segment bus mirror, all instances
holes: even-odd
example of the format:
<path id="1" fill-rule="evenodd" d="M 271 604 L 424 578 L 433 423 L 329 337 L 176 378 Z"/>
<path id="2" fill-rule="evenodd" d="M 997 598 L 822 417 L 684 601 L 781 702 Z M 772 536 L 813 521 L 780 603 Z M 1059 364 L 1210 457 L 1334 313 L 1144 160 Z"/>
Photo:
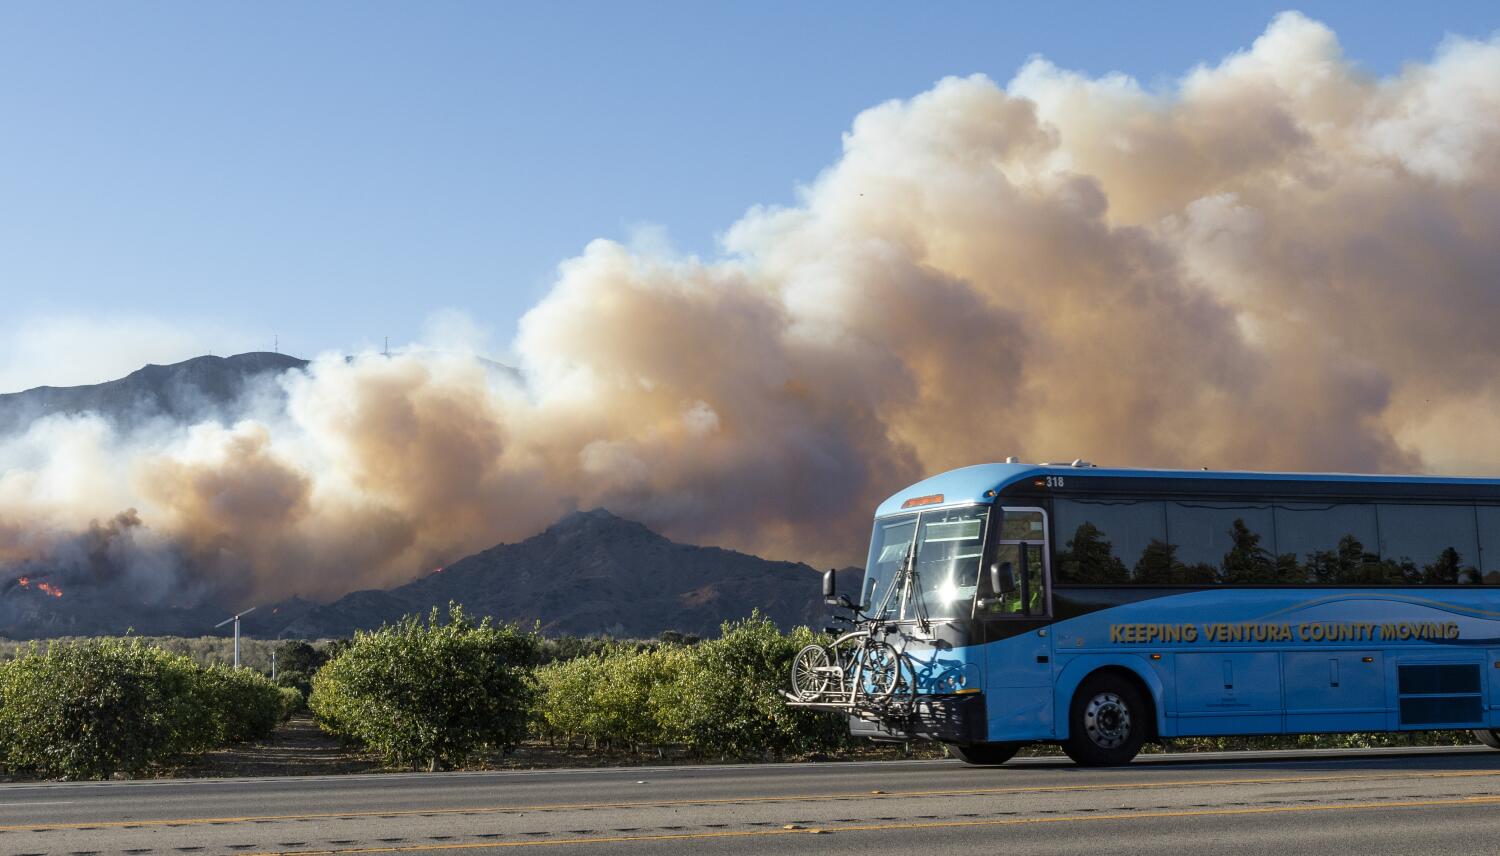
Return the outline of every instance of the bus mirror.
<path id="1" fill-rule="evenodd" d="M 836 578 L 835 571 L 831 569 L 824 573 L 823 578 L 823 598 L 825 603 L 832 605 L 837 604 L 836 593 Z"/>
<path id="2" fill-rule="evenodd" d="M 995 594 L 1003 595 L 1013 593 L 1016 589 L 1016 583 L 1012 565 L 1009 561 L 1001 563 L 994 563 L 989 567 L 991 588 Z"/>

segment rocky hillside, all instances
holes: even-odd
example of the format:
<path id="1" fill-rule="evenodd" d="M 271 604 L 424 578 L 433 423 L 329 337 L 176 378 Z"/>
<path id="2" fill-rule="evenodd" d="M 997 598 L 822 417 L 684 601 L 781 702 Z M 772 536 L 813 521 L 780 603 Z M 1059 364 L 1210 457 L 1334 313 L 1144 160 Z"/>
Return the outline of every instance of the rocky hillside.
<path id="1" fill-rule="evenodd" d="M 569 515 L 540 534 L 516 544 L 503 544 L 468 557 L 409 584 L 387 591 L 360 591 L 309 611 L 280 630 L 280 636 L 310 638 L 341 636 L 455 601 L 471 612 L 529 625 L 538 621 L 545 633 L 644 638 L 672 630 L 704 636 L 716 634 L 722 621 L 745 616 L 756 608 L 784 627 L 802 624 L 821 626 L 828 612 L 821 602 L 821 576 L 806 564 L 770 561 L 728 550 L 675 543 L 638 524 L 599 509 Z M 858 570 L 840 574 L 843 591 L 856 590 Z"/>

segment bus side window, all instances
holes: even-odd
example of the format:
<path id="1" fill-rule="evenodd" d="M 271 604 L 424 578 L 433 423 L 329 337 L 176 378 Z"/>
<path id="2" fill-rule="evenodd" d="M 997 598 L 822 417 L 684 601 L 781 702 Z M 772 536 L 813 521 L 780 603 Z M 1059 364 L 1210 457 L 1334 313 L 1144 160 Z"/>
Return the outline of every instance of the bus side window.
<path id="1" fill-rule="evenodd" d="M 1391 581 L 1409 584 L 1460 584 L 1478 582 L 1479 549 L 1476 528 L 1476 511 L 1474 505 L 1453 505 L 1380 503 L 1377 508 L 1380 531 L 1380 559 Z"/>
<path id="2" fill-rule="evenodd" d="M 1481 581 L 1487 585 L 1500 585 L 1500 506 L 1489 506 L 1481 505 L 1476 508 L 1476 516 L 1478 523 Z"/>
<path id="3" fill-rule="evenodd" d="M 1019 544 L 998 544 L 994 562 L 1011 565 L 1017 586 L 1015 591 L 997 596 L 992 593 L 989 607 L 984 611 L 988 614 L 1009 615 L 1044 615 L 1046 610 L 1045 578 L 1042 552 L 1044 545 L 1041 541 L 1028 544 L 1025 567 L 1022 567 Z"/>
<path id="4" fill-rule="evenodd" d="M 1045 548 L 1044 543 L 1030 543 L 1025 553 L 1026 560 L 1025 575 L 1027 584 L 1022 590 L 1027 594 L 1023 612 L 1030 615 L 1045 615 L 1047 602 L 1043 552 Z"/>

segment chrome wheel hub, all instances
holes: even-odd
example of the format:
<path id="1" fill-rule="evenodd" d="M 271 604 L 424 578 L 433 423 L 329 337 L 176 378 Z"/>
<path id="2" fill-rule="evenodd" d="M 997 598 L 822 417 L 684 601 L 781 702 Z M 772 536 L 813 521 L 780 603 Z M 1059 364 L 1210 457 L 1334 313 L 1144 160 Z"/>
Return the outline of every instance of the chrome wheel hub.
<path id="1" fill-rule="evenodd" d="M 1095 695 L 1085 707 L 1083 715 L 1084 730 L 1092 742 L 1101 748 L 1112 749 L 1122 745 L 1130 735 L 1131 725 L 1130 711 L 1121 698 L 1113 693 L 1102 692 Z"/>

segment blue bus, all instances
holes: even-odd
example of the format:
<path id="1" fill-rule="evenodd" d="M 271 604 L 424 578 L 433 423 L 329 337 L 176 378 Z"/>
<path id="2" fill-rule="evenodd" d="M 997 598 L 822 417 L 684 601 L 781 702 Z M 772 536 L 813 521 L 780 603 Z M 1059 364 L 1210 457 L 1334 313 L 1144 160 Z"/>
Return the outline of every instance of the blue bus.
<path id="1" fill-rule="evenodd" d="M 939 740 L 970 764 L 1004 764 L 1023 744 L 1058 743 L 1075 762 L 1093 767 L 1129 763 L 1145 742 L 1174 737 L 1464 729 L 1499 749 L 1500 705 L 1500 479 L 1105 469 L 1079 461 L 1066 465 L 1009 463 L 972 466 L 926 479 L 891 497 L 877 509 L 865 578 L 857 598 L 841 598 L 901 661 L 899 693 L 869 693 L 805 704 L 850 714 L 851 732 L 876 740 Z"/>

